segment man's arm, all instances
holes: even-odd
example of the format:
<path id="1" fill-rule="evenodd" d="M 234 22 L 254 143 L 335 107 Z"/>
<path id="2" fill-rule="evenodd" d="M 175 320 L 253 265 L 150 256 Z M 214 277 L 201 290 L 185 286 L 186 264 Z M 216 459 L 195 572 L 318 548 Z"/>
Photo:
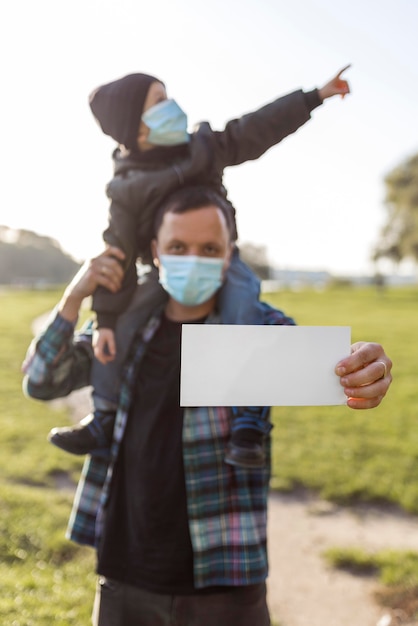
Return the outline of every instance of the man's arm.
<path id="1" fill-rule="evenodd" d="M 57 311 L 48 326 L 39 336 L 34 339 L 29 348 L 22 369 L 24 374 L 23 389 L 25 394 L 38 400 L 50 400 L 68 395 L 72 391 L 89 385 L 92 353 L 91 341 L 92 331 L 91 326 L 74 337 L 74 324 L 64 319 Z"/>
<path id="2" fill-rule="evenodd" d="M 37 399 L 48 400 L 65 395 L 90 383 L 90 367 L 92 355 L 91 341 L 92 333 L 91 326 L 75 335 L 74 330 L 83 300 L 92 294 L 99 284 L 115 292 L 120 288 L 123 272 L 118 259 L 123 260 L 123 254 L 118 248 L 110 248 L 91 261 L 86 262 L 66 289 L 62 298 L 56 308 L 50 324 L 32 343 L 22 368 L 25 375 L 23 386 L 26 394 Z"/>

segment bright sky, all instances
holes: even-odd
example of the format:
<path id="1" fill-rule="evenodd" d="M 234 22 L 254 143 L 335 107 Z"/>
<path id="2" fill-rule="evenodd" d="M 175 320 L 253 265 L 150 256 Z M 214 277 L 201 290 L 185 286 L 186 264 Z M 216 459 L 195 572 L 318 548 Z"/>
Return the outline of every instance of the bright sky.
<path id="1" fill-rule="evenodd" d="M 215 0 L 165 0 L 142 2 L 135 0 L 73 0 L 65 3 L 54 0 L 15 0 L 3 3 L 0 12 L 1 89 L 2 189 L 0 224 L 27 229 L 56 238 L 67 251 L 80 259 L 100 251 L 108 204 L 103 188 L 112 175 L 113 141 L 102 134 L 88 107 L 88 94 L 100 84 L 136 71 L 157 75 L 188 114 L 190 126 L 207 119 L 215 129 L 222 129 L 225 122 L 295 89 L 321 86 L 348 62 L 353 66 L 346 74 L 353 92 L 344 100 L 335 98 L 313 112 L 312 121 L 257 161 L 226 170 L 225 183 L 236 209 L 241 240 L 266 245 L 271 259 L 280 268 L 327 269 L 337 274 L 373 271 L 368 258 L 385 218 L 383 176 L 418 149 L 418 42 L 417 38 L 418 4 L 412 0 Z"/>

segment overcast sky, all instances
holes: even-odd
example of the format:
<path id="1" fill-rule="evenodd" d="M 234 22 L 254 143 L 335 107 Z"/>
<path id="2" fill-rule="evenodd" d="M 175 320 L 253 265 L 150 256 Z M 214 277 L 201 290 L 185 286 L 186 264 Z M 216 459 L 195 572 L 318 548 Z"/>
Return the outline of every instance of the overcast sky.
<path id="1" fill-rule="evenodd" d="M 80 260 L 101 249 L 101 231 L 105 228 L 108 204 L 103 188 L 112 175 L 111 153 L 115 143 L 101 133 L 88 108 L 88 93 L 98 85 L 135 71 L 153 74 L 165 81 L 168 91 L 188 113 L 190 127 L 202 120 L 210 121 L 214 129 L 221 129 L 227 120 L 247 112 L 294 89 L 321 86 L 348 62 L 353 66 L 346 74 L 353 93 L 343 100 L 335 98 L 313 112 L 312 121 L 257 161 L 226 170 L 225 183 L 236 209 L 241 240 L 267 245 L 271 260 L 281 268 L 327 269 L 341 274 L 374 271 L 368 259 L 385 219 L 383 176 L 395 166 L 418 151 L 417 122 L 418 84 L 418 4 L 412 0 L 293 0 L 188 0 L 140 2 L 133 0 L 74 0 L 70 2 L 15 0 L 0 8 L 0 50 L 2 54 L 0 126 L 2 142 L 2 201 L 0 207 L 0 224 L 29 229 L 56 238 L 66 250 Z"/>

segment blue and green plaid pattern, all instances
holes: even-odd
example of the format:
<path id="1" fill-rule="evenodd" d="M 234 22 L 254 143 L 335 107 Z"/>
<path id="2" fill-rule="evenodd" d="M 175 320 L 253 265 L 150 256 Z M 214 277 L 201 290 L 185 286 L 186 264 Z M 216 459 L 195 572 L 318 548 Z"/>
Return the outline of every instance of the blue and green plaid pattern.
<path id="1" fill-rule="evenodd" d="M 183 451 L 190 531 L 194 555 L 195 587 L 200 588 L 215 585 L 242 585 L 258 583 L 265 580 L 268 570 L 266 543 L 267 499 L 270 474 L 270 439 L 265 442 L 268 461 L 265 468 L 249 470 L 228 465 L 224 461 L 225 446 L 230 435 L 232 410 L 224 407 L 185 408 L 183 434 Z M 99 539 L 106 508 L 113 468 L 124 432 L 130 406 L 135 378 L 147 345 L 159 324 L 159 315 L 152 317 L 143 334 L 137 336 L 133 344 L 122 379 L 120 397 L 110 458 L 87 456 L 75 498 L 66 536 L 79 543 L 96 546 Z M 74 383 L 74 389 L 88 383 L 91 355 L 85 345 L 90 333 L 84 333 L 81 341 L 72 341 L 73 326 L 66 323 L 58 315 L 38 340 L 33 343 L 24 367 L 26 374 L 26 389 L 30 396 L 46 399 L 62 395 Z M 294 320 L 265 304 L 265 324 L 292 325 Z M 260 407 L 260 414 L 266 411 L 265 407 Z"/>

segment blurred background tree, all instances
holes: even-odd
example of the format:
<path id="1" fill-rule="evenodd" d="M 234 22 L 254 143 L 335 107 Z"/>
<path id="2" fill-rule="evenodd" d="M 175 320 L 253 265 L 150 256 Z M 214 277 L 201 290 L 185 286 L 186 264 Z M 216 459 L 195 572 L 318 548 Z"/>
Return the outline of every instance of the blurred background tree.
<path id="1" fill-rule="evenodd" d="M 381 258 L 386 258 L 397 263 L 407 259 L 418 262 L 418 153 L 403 162 L 388 173 L 384 180 L 386 189 L 385 204 L 388 215 L 388 219 L 381 232 L 380 237 L 373 255 L 375 261 Z"/>
<path id="2" fill-rule="evenodd" d="M 267 247 L 264 245 L 259 245 L 247 242 L 240 243 L 239 247 L 241 259 L 248 265 L 261 280 L 268 280 L 271 276 L 271 271 L 270 264 L 267 252 Z"/>
<path id="3" fill-rule="evenodd" d="M 74 275 L 79 268 L 80 264 L 64 251 L 55 240 L 27 230 L 19 229 L 12 229 L 5 226 L 0 226 L 0 285 L 23 285 L 27 286 L 36 285 L 41 286 L 67 283 Z"/>

